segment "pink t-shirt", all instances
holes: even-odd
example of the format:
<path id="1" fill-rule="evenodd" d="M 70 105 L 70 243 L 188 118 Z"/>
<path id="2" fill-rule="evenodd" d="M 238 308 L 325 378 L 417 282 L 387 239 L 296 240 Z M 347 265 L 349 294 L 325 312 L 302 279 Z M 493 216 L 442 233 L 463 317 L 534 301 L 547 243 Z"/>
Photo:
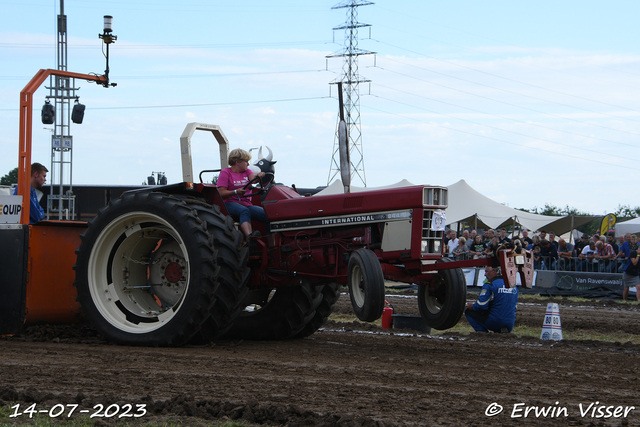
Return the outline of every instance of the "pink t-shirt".
<path id="1" fill-rule="evenodd" d="M 217 182 L 217 187 L 226 187 L 227 189 L 232 191 L 237 189 L 241 189 L 250 181 L 250 177 L 253 173 L 248 169 L 242 173 L 235 173 L 231 171 L 231 168 L 225 168 L 220 173 Z M 234 195 L 224 200 L 226 202 L 235 202 L 245 206 L 251 206 L 252 204 L 249 198 Z"/>

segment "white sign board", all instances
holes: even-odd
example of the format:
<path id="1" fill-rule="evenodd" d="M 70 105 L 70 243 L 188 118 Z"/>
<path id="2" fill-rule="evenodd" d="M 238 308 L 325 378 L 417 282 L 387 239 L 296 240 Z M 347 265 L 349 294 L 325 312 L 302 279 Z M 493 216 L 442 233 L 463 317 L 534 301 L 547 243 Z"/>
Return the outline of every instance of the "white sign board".
<path id="1" fill-rule="evenodd" d="M 433 212 L 432 223 L 432 230 L 435 231 L 443 231 L 445 230 L 446 220 L 446 214 L 444 210 L 437 210 Z"/>
<path id="2" fill-rule="evenodd" d="M 5 224 L 20 224 L 20 219 L 22 207 L 22 196 L 14 195 L 4 195 L 0 197 L 0 223 Z"/>
<path id="3" fill-rule="evenodd" d="M 67 150 L 72 148 L 72 137 L 70 136 L 52 136 L 52 148 L 59 151 L 60 149 L 64 149 Z"/>

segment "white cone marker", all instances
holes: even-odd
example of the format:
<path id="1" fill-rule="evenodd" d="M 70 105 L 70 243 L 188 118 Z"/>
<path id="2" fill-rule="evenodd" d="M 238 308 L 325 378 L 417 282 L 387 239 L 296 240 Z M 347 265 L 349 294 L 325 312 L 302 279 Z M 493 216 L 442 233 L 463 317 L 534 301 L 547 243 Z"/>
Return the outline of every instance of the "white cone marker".
<path id="1" fill-rule="evenodd" d="M 541 335 L 540 339 L 545 340 L 553 340 L 558 341 L 563 339 L 561 324 L 560 318 L 559 307 L 557 303 L 548 303 L 546 311 Z"/>

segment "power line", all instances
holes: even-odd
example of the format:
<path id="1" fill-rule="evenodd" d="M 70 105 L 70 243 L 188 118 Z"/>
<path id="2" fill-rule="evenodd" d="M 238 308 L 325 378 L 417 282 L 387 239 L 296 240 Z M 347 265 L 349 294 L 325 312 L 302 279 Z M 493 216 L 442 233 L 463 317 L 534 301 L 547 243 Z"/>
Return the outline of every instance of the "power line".
<path id="1" fill-rule="evenodd" d="M 272 75 L 287 74 L 306 73 L 327 72 L 327 69 L 312 69 L 310 70 L 301 70 L 279 71 L 266 72 L 264 71 L 235 73 L 210 73 L 202 74 L 180 75 L 158 75 L 152 76 L 148 75 L 140 76 L 124 76 L 116 75 L 117 80 L 142 80 L 165 79 L 181 79 L 223 77 L 233 77 L 257 75 Z M 22 76 L 0 76 L 0 80 L 28 80 L 32 77 Z"/>
<path id="2" fill-rule="evenodd" d="M 569 154 L 561 153 L 543 148 L 526 146 L 501 139 L 480 134 L 473 133 L 452 127 L 448 127 L 419 119 L 402 115 L 397 113 L 393 113 L 370 106 L 365 106 L 365 108 L 381 112 L 385 114 L 401 117 L 410 120 L 412 120 L 431 125 L 435 125 L 441 127 L 461 133 L 473 136 L 491 140 L 527 149 L 535 150 L 577 159 L 596 163 L 599 165 L 607 165 L 619 168 L 634 170 L 640 170 L 640 168 L 636 168 L 627 166 L 605 162 L 601 160 L 594 160 Z M 374 97 L 379 97 L 374 95 L 370 95 Z M 395 102 L 397 101 L 390 100 L 389 101 Z M 385 98 L 380 97 L 378 98 L 384 99 Z"/>
<path id="3" fill-rule="evenodd" d="M 331 99 L 331 96 L 323 96 L 321 97 L 294 98 L 263 100 L 243 101 L 231 102 L 209 103 L 179 104 L 153 105 L 125 106 L 103 107 L 87 107 L 87 110 L 116 110 L 139 109 L 149 109 L 172 108 L 195 107 L 204 107 L 211 106 L 232 105 L 257 104 L 266 103 L 289 102 L 305 101 L 314 100 Z M 15 109 L 0 109 L 0 111 L 18 111 Z M 34 108 L 33 111 L 37 111 L 39 110 Z"/>
<path id="4" fill-rule="evenodd" d="M 161 79 L 179 79 L 183 78 L 187 79 L 196 78 L 225 77 L 256 76 L 255 75 L 260 76 L 303 73 L 309 73 L 326 72 L 326 69 L 313 69 L 311 70 L 298 70 L 284 71 L 262 72 L 264 71 L 256 72 L 232 73 L 213 73 L 190 75 L 170 75 L 148 76 L 117 76 L 118 80 L 138 80 Z"/>
<path id="5" fill-rule="evenodd" d="M 581 97 L 555 90 L 546 88 L 506 77 L 500 76 L 495 74 L 480 70 L 453 62 L 444 60 L 411 50 L 377 40 L 373 40 L 380 43 L 416 54 L 441 62 L 477 72 L 508 81 L 532 87 L 536 89 L 541 89 L 560 94 L 609 106 L 624 109 L 638 113 L 638 111 L 636 110 L 599 101 Z M 541 101 L 553 103 L 557 105 L 563 106 L 589 112 L 608 116 L 619 119 L 640 122 L 640 120 L 631 119 L 601 112 L 597 112 L 583 108 L 551 101 L 502 89 L 497 89 L 522 96 L 526 96 Z"/>
<path id="6" fill-rule="evenodd" d="M 378 98 L 408 106 L 435 114 L 478 125 L 492 129 L 528 138 L 530 138 L 555 144 L 578 150 L 588 151 L 599 154 L 626 160 L 632 160 L 640 162 L 640 159 L 635 159 L 625 156 L 625 157 L 590 149 L 582 147 L 579 147 L 535 136 L 525 134 L 481 123 L 447 114 L 437 112 L 421 107 L 415 106 L 383 97 L 375 96 Z M 408 92 L 400 91 L 408 94 Z M 419 95 L 415 95 L 420 97 Z"/>
<path id="7" fill-rule="evenodd" d="M 516 46 L 502 40 L 497 39 L 479 34 L 444 25 L 438 22 L 429 21 L 418 17 L 418 15 L 411 15 L 382 7 L 378 7 L 380 9 L 395 13 L 432 25 L 438 26 L 476 37 L 479 37 L 491 41 L 497 42 L 507 47 L 518 49 L 520 49 L 520 46 Z M 605 67 L 597 64 L 588 64 L 591 66 L 617 72 L 636 76 L 638 72 L 630 72 L 609 67 Z M 436 40 L 437 42 L 460 48 L 467 50 L 474 50 L 465 47 L 456 45 L 442 40 Z M 395 31 L 402 31 L 413 36 L 424 38 L 423 36 L 412 34 L 402 30 L 391 28 Z M 584 64 L 585 63 L 574 58 L 570 58 L 571 61 L 579 62 Z M 483 51 L 482 53 L 497 58 L 499 57 Z M 534 64 L 537 68 L 548 69 L 535 64 Z M 576 75 L 572 73 L 568 73 L 566 74 Z M 635 86 L 623 85 L 626 86 L 633 87 Z"/>
<path id="8" fill-rule="evenodd" d="M 434 85 L 452 90 L 481 98 L 530 111 L 575 122 L 618 132 L 624 133 L 635 136 L 640 136 L 640 134 L 618 129 L 608 127 L 588 122 L 581 121 L 560 115 L 546 112 L 515 104 L 480 95 L 454 88 L 399 72 L 383 68 L 377 65 L 374 68 L 379 68 L 385 71 L 421 81 Z M 484 84 L 453 76 L 410 64 L 405 63 L 400 61 L 396 61 L 389 58 L 384 58 L 387 60 L 431 72 L 437 74 L 474 84 L 485 87 L 525 97 L 537 98 Z M 630 144 L 618 143 L 620 144 L 634 146 Z M 547 102 L 553 103 L 553 101 L 544 101 Z"/>
<path id="9" fill-rule="evenodd" d="M 232 105 L 255 104 L 264 103 L 287 102 L 291 102 L 317 100 L 331 98 L 330 96 L 324 96 L 320 97 L 296 98 L 280 99 L 245 101 L 232 102 L 210 103 L 184 104 L 151 105 L 141 106 L 130 106 L 108 107 L 95 107 L 90 109 L 101 110 L 114 110 L 137 109 L 175 108 L 188 107 L 204 107 L 209 106 Z"/>
<path id="10" fill-rule="evenodd" d="M 381 85 L 378 86 L 404 93 L 432 101 L 476 112 L 489 116 L 520 122 L 509 117 L 493 114 L 463 106 L 432 98 L 421 95 L 392 88 Z M 564 133 L 585 138 L 596 139 L 606 142 L 637 148 L 637 145 L 615 141 L 590 135 L 586 135 L 561 129 L 559 129 L 537 123 L 528 123 L 529 125 Z M 478 95 L 479 97 L 492 100 L 496 102 L 502 102 L 496 100 Z M 579 123 L 590 124 L 587 122 L 576 121 Z M 518 107 L 517 105 L 506 103 L 508 105 Z M 463 91 L 461 92 L 473 95 L 474 94 Z M 393 72 L 383 68 L 382 69 L 386 71 Z"/>
<path id="11" fill-rule="evenodd" d="M 203 44 L 146 44 L 124 43 L 119 47 L 119 50 L 136 49 L 143 49 L 147 50 L 152 49 L 182 48 L 203 49 L 254 47 L 260 48 L 274 46 L 318 45 L 333 44 L 333 41 L 323 40 L 313 40 L 311 41 L 256 42 L 244 43 Z M 31 48 L 40 49 L 44 48 L 48 49 L 52 48 L 50 44 L 10 43 L 0 43 L 0 48 Z M 95 49 L 97 44 L 76 44 L 74 45 L 69 45 L 69 49 Z"/>

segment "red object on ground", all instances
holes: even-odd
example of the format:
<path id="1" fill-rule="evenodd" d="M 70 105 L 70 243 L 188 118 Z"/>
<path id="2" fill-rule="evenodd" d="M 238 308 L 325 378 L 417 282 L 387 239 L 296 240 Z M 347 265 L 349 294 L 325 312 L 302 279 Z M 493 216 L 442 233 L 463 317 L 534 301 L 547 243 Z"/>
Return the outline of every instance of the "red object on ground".
<path id="1" fill-rule="evenodd" d="M 392 316 L 393 314 L 393 306 L 391 306 L 385 299 L 385 305 L 381 319 L 381 324 L 383 329 L 391 329 L 393 325 L 392 326 L 393 320 Z"/>

